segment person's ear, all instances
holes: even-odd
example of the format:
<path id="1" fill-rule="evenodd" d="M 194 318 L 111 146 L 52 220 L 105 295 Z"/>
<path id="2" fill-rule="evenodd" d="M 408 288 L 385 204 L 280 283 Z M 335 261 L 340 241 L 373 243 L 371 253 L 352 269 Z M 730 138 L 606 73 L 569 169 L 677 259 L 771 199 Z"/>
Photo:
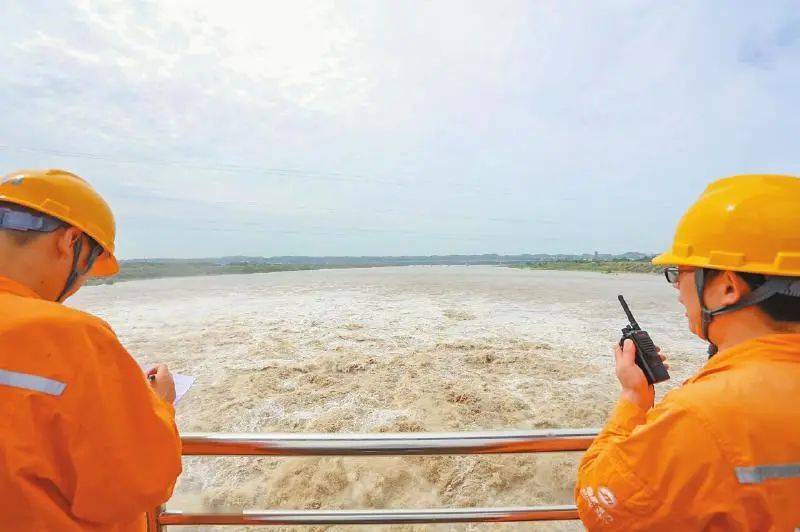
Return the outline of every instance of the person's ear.
<path id="1" fill-rule="evenodd" d="M 720 301 L 722 305 L 727 306 L 736 304 L 745 294 L 749 292 L 749 286 L 743 278 L 731 271 L 726 271 L 720 276 Z"/>
<path id="2" fill-rule="evenodd" d="M 74 251 L 75 244 L 81 236 L 81 232 L 79 229 L 72 227 L 63 228 L 58 230 L 58 237 L 56 241 L 57 250 L 60 257 L 64 257 L 71 258 Z"/>

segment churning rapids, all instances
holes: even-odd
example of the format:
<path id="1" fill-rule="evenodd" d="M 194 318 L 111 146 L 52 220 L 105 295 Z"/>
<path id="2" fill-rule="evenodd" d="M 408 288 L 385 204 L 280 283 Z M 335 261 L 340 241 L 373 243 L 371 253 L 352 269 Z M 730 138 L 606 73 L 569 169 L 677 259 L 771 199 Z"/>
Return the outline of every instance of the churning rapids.
<path id="1" fill-rule="evenodd" d="M 615 295 L 624 294 L 638 319 L 670 358 L 673 379 L 659 390 L 659 397 L 704 364 L 703 345 L 689 334 L 675 292 L 658 275 L 531 271 L 486 266 L 414 267 L 310 271 L 231 276 L 149 280 L 86 288 L 69 303 L 109 321 L 139 363 L 166 362 L 175 371 L 196 376 L 198 381 L 176 408 L 181 431 L 246 432 L 394 432 L 601 426 L 617 395 L 610 346 L 626 322 Z M 578 453 L 546 455 L 349 458 L 185 458 L 185 470 L 169 506 L 178 509 L 328 509 L 502 506 L 571 503 Z M 385 527 L 392 530 L 528 530 L 531 524 Z M 577 529 L 576 523 L 546 523 L 539 527 L 560 530 Z"/>

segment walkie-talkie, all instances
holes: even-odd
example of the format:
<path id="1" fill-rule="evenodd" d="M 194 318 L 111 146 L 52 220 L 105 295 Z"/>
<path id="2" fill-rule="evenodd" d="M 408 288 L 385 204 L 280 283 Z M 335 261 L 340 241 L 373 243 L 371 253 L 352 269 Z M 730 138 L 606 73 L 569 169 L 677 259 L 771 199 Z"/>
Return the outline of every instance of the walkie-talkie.
<path id="1" fill-rule="evenodd" d="M 618 298 L 630 324 L 622 330 L 622 338 L 619 343 L 621 347 L 626 339 L 630 339 L 634 342 L 636 349 L 635 363 L 641 368 L 649 384 L 654 384 L 668 380 L 670 377 L 662 361 L 655 345 L 647 332 L 641 329 L 632 314 L 623 296 L 619 294 Z"/>

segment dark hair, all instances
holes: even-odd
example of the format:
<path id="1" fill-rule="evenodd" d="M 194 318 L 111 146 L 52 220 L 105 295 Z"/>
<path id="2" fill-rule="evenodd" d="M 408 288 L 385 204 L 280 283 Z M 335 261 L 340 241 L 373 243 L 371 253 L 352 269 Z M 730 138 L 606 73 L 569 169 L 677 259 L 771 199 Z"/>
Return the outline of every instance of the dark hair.
<path id="1" fill-rule="evenodd" d="M 23 247 L 31 243 L 45 233 L 37 231 L 24 231 L 0 227 L 0 231 L 6 231 L 14 244 L 20 247 Z M 0 208 L 9 209 L 16 212 L 25 212 L 30 214 L 34 214 L 38 216 L 46 216 L 39 212 L 17 204 L 8 202 L 0 201 Z"/>
<path id="2" fill-rule="evenodd" d="M 800 323 L 800 298 L 790 296 L 782 294 L 776 294 L 756 306 L 775 321 L 791 323 Z M 752 290 L 763 284 L 767 280 L 767 275 L 741 272 L 734 272 L 745 281 Z M 707 278 L 710 279 L 717 275 L 721 271 L 717 270 L 707 269 Z"/>

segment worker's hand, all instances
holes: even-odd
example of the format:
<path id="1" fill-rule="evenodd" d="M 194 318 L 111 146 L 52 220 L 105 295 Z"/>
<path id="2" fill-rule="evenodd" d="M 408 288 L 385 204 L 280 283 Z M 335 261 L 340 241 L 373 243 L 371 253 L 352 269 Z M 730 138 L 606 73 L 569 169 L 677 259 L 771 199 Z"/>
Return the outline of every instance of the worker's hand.
<path id="1" fill-rule="evenodd" d="M 158 364 L 148 372 L 147 375 L 148 381 L 157 395 L 166 402 L 173 404 L 176 397 L 174 379 L 166 364 Z"/>
<path id="2" fill-rule="evenodd" d="M 626 339 L 622 348 L 616 342 L 614 348 L 616 367 L 616 375 L 622 386 L 622 398 L 648 411 L 653 406 L 655 394 L 653 385 L 649 385 L 643 372 L 635 363 L 636 347 L 632 340 Z M 667 359 L 661 352 L 660 348 L 657 348 L 663 362 Z M 668 364 L 664 365 L 668 369 Z"/>

